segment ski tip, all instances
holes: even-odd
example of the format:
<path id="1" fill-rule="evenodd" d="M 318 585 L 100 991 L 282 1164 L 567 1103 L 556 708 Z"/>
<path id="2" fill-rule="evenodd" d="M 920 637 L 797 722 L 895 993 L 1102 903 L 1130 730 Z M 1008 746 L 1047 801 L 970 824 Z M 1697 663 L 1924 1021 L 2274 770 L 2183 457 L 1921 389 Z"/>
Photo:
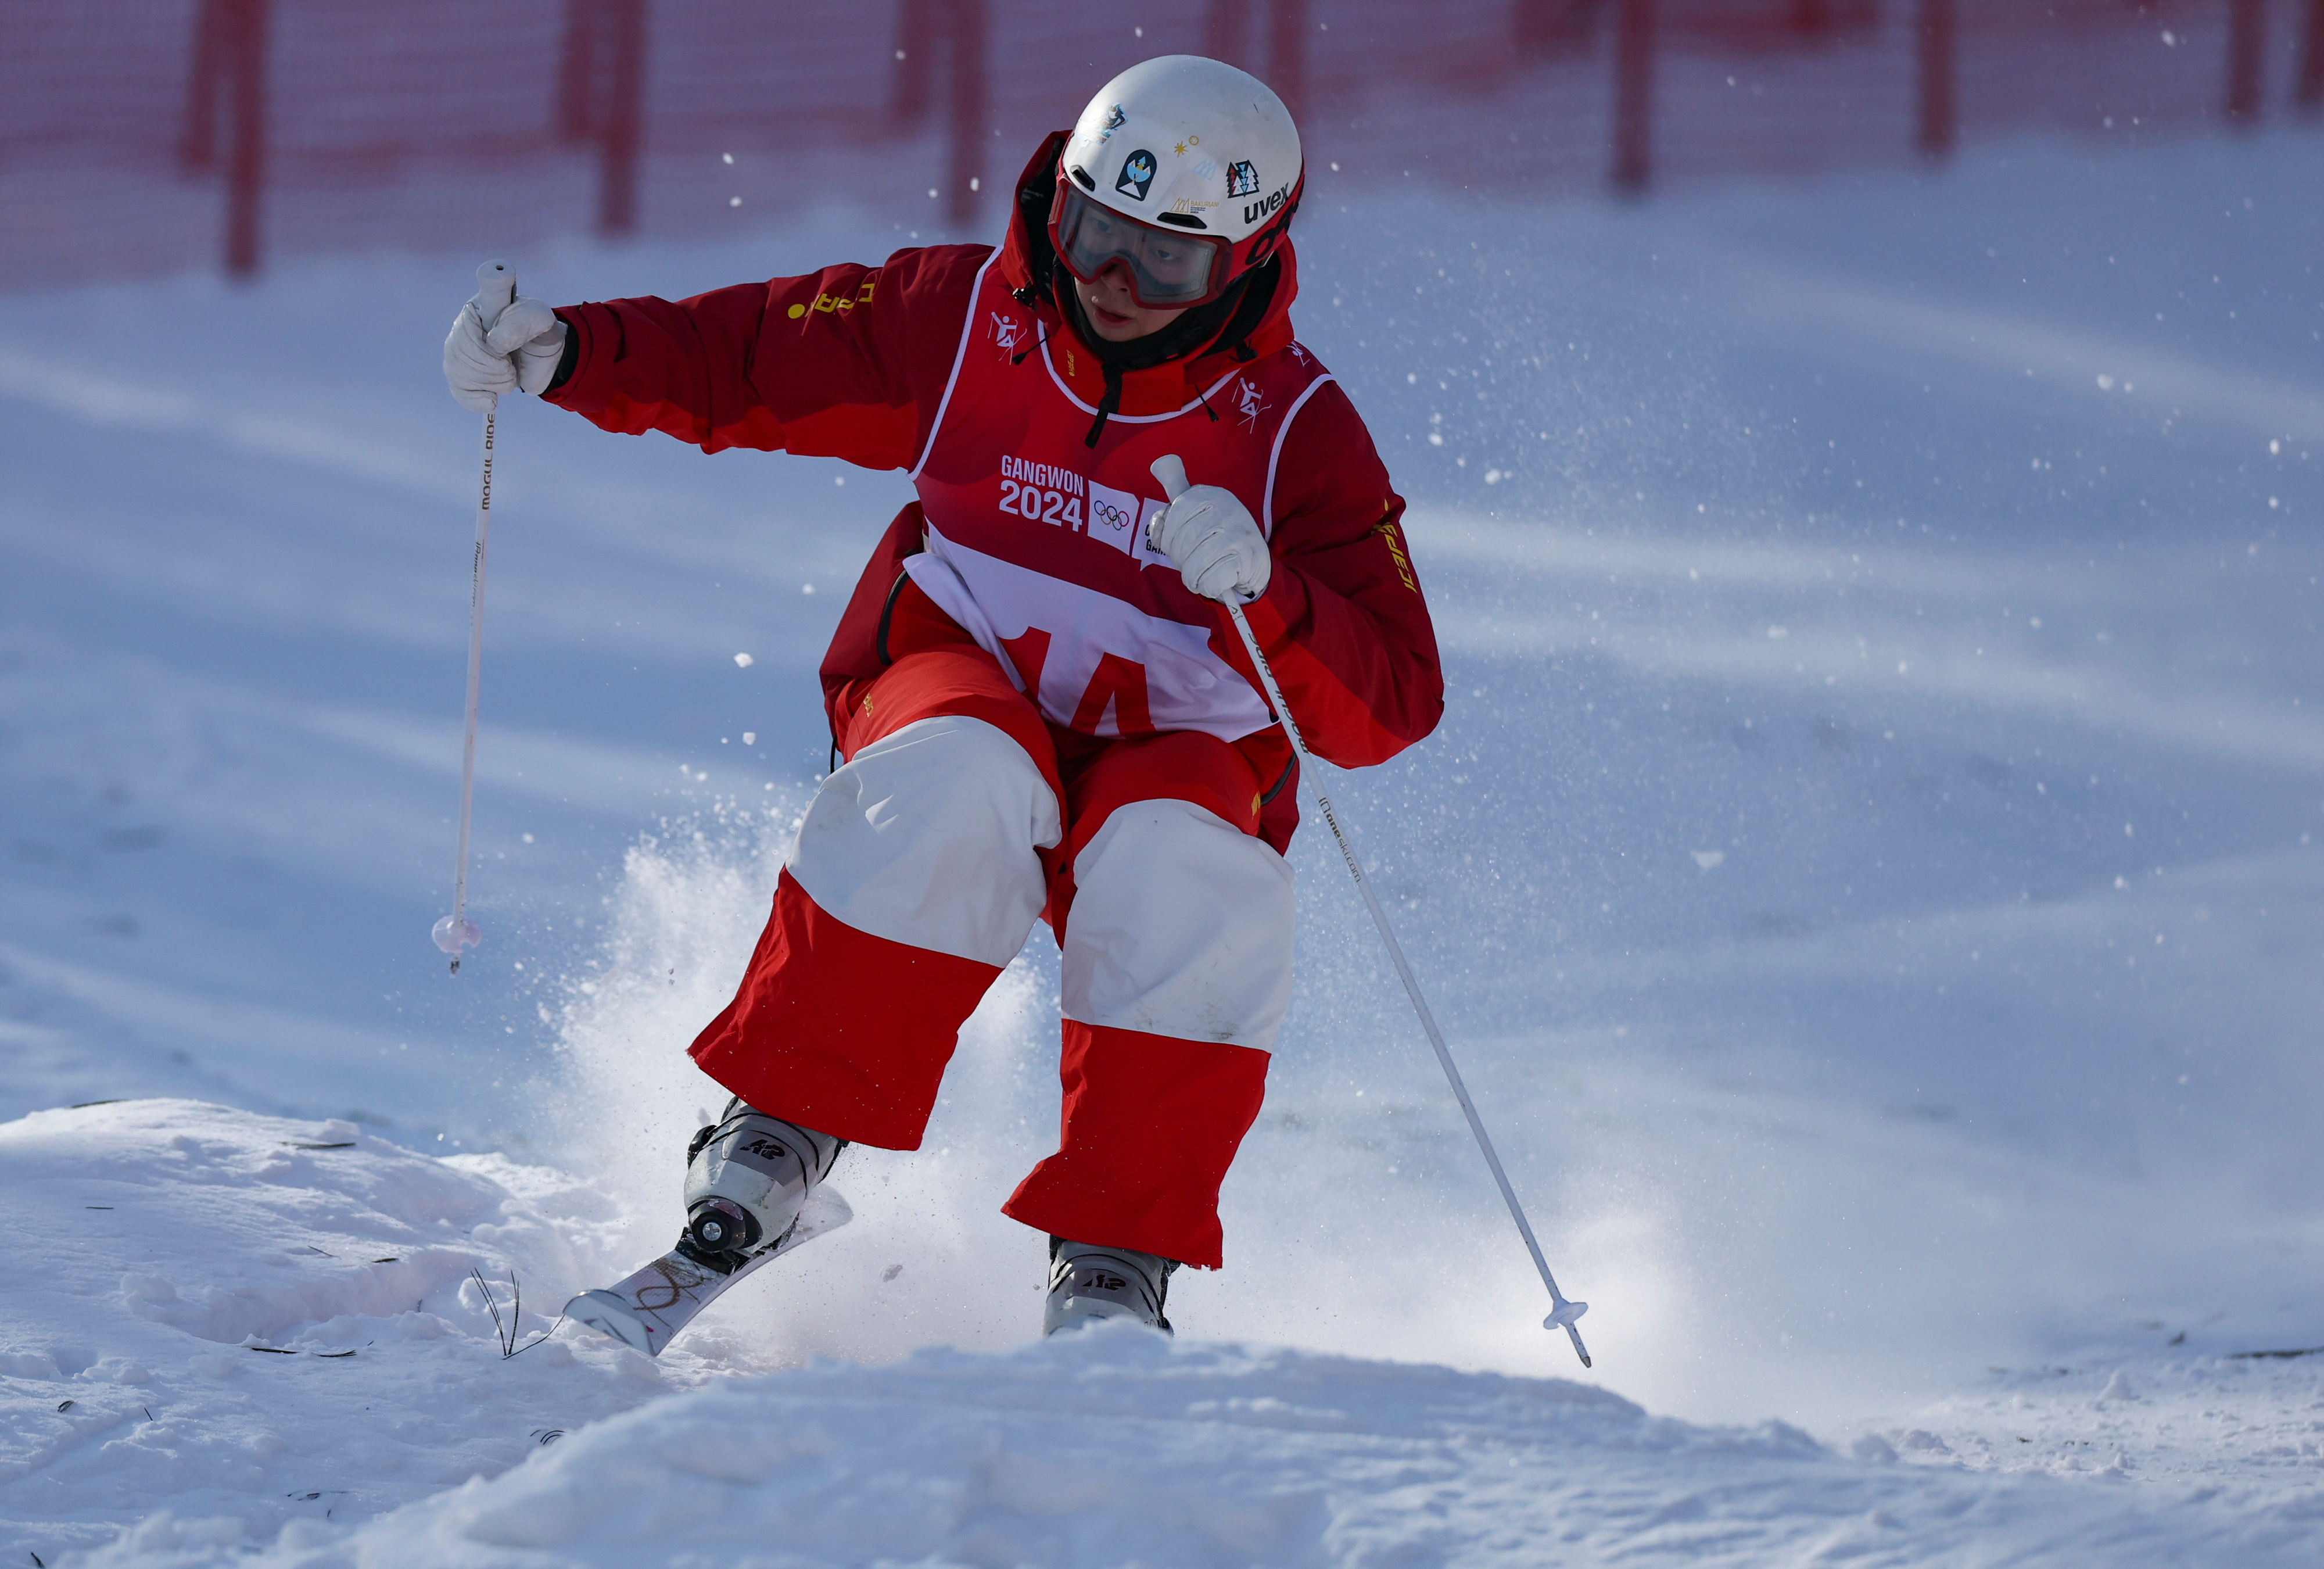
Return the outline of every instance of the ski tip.
<path id="1" fill-rule="evenodd" d="M 853 1208 L 839 1192 L 824 1186 L 818 1186 L 808 1195 L 802 1208 L 799 1230 L 807 1235 L 813 1235 L 836 1229 L 850 1223 L 853 1217 Z"/>
<path id="2" fill-rule="evenodd" d="M 567 1301 L 563 1311 L 566 1317 L 618 1341 L 651 1357 L 658 1354 L 652 1330 L 618 1295 L 603 1289 L 586 1292 Z"/>

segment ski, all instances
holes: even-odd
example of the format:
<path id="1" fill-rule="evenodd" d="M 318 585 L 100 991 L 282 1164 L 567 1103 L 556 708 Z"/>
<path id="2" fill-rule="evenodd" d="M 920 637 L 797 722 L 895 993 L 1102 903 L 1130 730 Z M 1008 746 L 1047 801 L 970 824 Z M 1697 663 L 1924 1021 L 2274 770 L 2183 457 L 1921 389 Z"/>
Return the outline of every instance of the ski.
<path id="1" fill-rule="evenodd" d="M 722 1274 L 673 1250 L 610 1288 L 586 1291 L 572 1298 L 563 1309 L 566 1316 L 651 1356 L 658 1356 L 706 1307 L 736 1284 L 773 1260 L 852 1221 L 853 1212 L 841 1195 L 819 1186 L 808 1195 L 796 1224 L 777 1246 L 757 1256 L 730 1274 Z"/>

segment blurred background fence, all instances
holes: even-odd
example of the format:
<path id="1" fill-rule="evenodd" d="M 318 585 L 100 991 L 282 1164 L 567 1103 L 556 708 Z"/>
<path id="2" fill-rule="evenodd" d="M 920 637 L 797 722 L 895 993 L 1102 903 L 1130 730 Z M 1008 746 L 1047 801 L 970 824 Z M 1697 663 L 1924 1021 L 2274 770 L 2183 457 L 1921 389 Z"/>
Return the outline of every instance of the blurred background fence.
<path id="1" fill-rule="evenodd" d="M 1231 60 L 1268 78 L 1299 115 L 1312 164 L 1341 171 L 1336 198 L 1416 182 L 1521 198 L 1946 157 L 1962 142 L 2043 129 L 2130 142 L 2324 107 L 2324 0 L 1210 0 L 1165 11 L 994 0 L 0 0 L 0 279 L 14 288 L 214 265 L 244 277 L 288 255 L 512 243 L 554 233 L 700 235 L 834 201 L 897 212 L 920 237 L 983 232 L 998 218 L 997 196 L 1042 133 L 1067 124 L 1106 76 L 1147 55 L 1185 50 Z"/>

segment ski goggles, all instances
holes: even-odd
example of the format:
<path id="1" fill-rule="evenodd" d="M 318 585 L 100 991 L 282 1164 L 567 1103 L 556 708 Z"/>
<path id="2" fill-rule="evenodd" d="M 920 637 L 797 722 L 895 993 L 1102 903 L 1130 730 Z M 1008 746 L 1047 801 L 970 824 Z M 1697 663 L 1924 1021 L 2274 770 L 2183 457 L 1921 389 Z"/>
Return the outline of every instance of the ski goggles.
<path id="1" fill-rule="evenodd" d="M 1078 280 L 1093 281 L 1117 262 L 1125 266 L 1136 302 L 1148 309 L 1182 309 L 1206 303 L 1222 292 L 1232 273 L 1232 244 L 1223 236 L 1193 235 L 1144 223 L 1104 207 L 1068 181 L 1061 181 L 1059 199 L 1053 208 L 1050 228 L 1056 255 Z"/>

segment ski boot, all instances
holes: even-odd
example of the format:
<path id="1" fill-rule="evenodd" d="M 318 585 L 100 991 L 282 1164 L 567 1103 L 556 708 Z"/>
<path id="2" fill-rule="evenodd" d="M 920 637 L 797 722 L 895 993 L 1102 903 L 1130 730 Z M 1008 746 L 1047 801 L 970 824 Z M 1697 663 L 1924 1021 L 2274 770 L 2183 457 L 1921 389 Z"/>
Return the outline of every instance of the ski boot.
<path id="1" fill-rule="evenodd" d="M 687 1223 L 676 1251 L 722 1274 L 731 1274 L 752 1259 L 779 1245 L 797 1223 L 807 1196 L 828 1173 L 846 1141 L 756 1112 L 738 1098 L 732 1099 L 718 1121 L 699 1130 L 689 1145 L 685 1197 Z"/>
<path id="2" fill-rule="evenodd" d="M 1180 1264 L 1147 1252 L 1074 1242 L 1053 1235 L 1050 1239 L 1050 1286 L 1044 1314 L 1044 1336 L 1093 1319 L 1128 1317 L 1170 1336 L 1173 1328 L 1164 1313 L 1169 1278 Z"/>

